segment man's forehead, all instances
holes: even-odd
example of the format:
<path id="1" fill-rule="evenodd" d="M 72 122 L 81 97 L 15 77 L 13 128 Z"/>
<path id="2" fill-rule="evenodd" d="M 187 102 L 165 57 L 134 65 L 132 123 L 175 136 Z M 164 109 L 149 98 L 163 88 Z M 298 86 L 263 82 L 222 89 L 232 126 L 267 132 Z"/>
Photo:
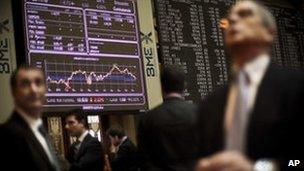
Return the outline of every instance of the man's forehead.
<path id="1" fill-rule="evenodd" d="M 70 115 L 66 117 L 66 120 L 69 121 L 77 121 L 75 115 Z"/>
<path id="2" fill-rule="evenodd" d="M 241 11 L 246 10 L 256 11 L 257 10 L 257 6 L 254 2 L 248 1 L 241 1 L 243 2 L 239 2 L 234 5 L 230 13 Z"/>
<path id="3" fill-rule="evenodd" d="M 41 71 L 37 69 L 20 69 L 17 76 L 21 78 L 25 78 L 23 77 L 30 78 L 39 77 L 43 77 L 43 75 L 42 71 Z"/>

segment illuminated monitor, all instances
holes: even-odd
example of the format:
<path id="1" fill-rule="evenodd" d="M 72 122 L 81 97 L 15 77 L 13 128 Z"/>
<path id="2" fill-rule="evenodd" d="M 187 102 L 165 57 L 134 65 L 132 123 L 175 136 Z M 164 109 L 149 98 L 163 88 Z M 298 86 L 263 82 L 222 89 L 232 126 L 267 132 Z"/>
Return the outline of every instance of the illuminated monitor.
<path id="1" fill-rule="evenodd" d="M 47 88 L 46 101 L 45 107 L 47 111 L 54 111 L 62 109 L 79 108 L 91 110 L 103 110 L 107 111 L 116 110 L 144 110 L 147 108 L 144 78 L 139 33 L 139 27 L 137 15 L 136 0 L 24 0 L 23 4 L 26 44 L 27 62 L 32 65 L 42 69 L 45 74 Z"/>

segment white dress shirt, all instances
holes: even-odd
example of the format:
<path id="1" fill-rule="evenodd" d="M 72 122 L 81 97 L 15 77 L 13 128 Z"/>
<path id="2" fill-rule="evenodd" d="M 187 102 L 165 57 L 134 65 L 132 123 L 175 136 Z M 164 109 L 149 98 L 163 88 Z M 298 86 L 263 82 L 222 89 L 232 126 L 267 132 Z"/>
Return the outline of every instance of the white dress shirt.
<path id="1" fill-rule="evenodd" d="M 93 137 L 97 138 L 98 140 L 99 141 L 101 142 L 101 136 L 100 129 L 96 132 L 91 129 L 89 130 L 89 134 Z M 97 134 L 97 137 L 96 136 Z"/>
<path id="2" fill-rule="evenodd" d="M 50 150 L 48 145 L 47 142 L 43 136 L 39 131 L 38 129 L 42 124 L 42 119 L 40 118 L 37 119 L 29 116 L 21 109 L 17 107 L 16 106 L 16 110 L 24 120 L 29 126 L 33 133 L 35 137 L 41 145 L 43 147 L 44 151 L 49 159 L 51 163 L 55 163 L 55 158 L 54 160 Z"/>
<path id="3" fill-rule="evenodd" d="M 242 85 L 241 89 L 245 89 L 246 93 L 247 100 L 246 101 L 246 108 L 244 114 L 247 115 L 243 117 L 246 118 L 241 122 L 245 122 L 245 126 L 246 128 L 248 123 L 247 121 L 254 105 L 255 103 L 256 95 L 261 82 L 263 77 L 270 62 L 270 58 L 269 56 L 264 54 L 245 64 L 243 68 L 238 68 L 234 66 L 233 66 L 232 70 L 233 68 L 234 73 L 239 73 L 240 69 L 241 70 L 246 74 L 248 80 L 248 84 L 244 85 Z M 229 138 L 227 135 L 229 136 L 230 135 L 226 132 L 231 128 L 233 120 L 234 115 L 238 106 L 237 105 L 237 95 L 239 87 L 238 83 L 233 82 L 230 86 L 229 91 L 228 97 L 226 105 L 225 116 L 224 129 L 226 133 L 226 143 Z M 240 149 L 245 149 L 245 147 L 240 147 Z M 246 136 L 246 132 L 245 134 L 239 136 Z M 243 139 L 246 137 L 240 137 Z"/>
<path id="4" fill-rule="evenodd" d="M 119 150 L 120 146 L 125 142 L 123 141 L 126 141 L 128 137 L 127 136 L 123 136 L 125 137 L 122 137 L 121 141 L 118 146 L 115 147 L 115 152 L 114 150 L 115 156 Z"/>
<path id="5" fill-rule="evenodd" d="M 78 138 L 78 142 L 79 141 L 82 143 L 84 139 L 87 135 L 89 133 L 87 129 L 86 131 L 82 133 L 82 135 Z"/>

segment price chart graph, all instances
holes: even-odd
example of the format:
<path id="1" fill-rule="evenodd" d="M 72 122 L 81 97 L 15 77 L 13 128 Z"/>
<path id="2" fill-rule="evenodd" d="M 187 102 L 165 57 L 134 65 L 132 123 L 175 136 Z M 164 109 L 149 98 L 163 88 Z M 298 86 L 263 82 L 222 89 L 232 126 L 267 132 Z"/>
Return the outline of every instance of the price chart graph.
<path id="1" fill-rule="evenodd" d="M 138 77 L 137 68 L 136 64 L 128 64 L 130 65 L 116 63 L 112 63 L 106 62 L 100 63 L 83 61 L 79 62 L 57 61 L 45 61 L 44 65 L 45 67 L 46 81 L 49 94 L 50 93 L 58 92 L 75 93 L 90 93 L 94 92 L 107 93 L 132 93 L 136 92 L 141 91 L 140 83 Z"/>

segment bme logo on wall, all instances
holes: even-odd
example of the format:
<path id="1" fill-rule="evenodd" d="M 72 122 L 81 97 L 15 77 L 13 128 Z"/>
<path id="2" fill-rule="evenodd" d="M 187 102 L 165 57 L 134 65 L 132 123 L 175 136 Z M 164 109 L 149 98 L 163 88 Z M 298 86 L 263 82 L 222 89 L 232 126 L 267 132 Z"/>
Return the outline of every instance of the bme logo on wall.
<path id="1" fill-rule="evenodd" d="M 296 167 L 300 165 L 300 160 L 289 160 L 288 166 L 291 167 Z"/>
<path id="2" fill-rule="evenodd" d="M 9 33 L 9 31 L 10 31 L 8 27 L 9 21 L 10 20 L 6 19 L 5 20 L 0 22 L 0 33 L 1 37 L 0 44 L 0 74 L 9 74 L 10 72 L 10 65 L 9 50 L 9 38 L 5 36 L 7 35 L 4 33 Z"/>
<path id="3" fill-rule="evenodd" d="M 153 47 L 152 45 L 153 41 L 151 37 L 152 36 L 152 32 L 150 32 L 147 34 L 145 34 L 141 32 L 141 38 L 143 49 L 144 58 L 146 59 L 145 65 L 146 69 L 146 73 L 148 77 L 155 77 L 156 73 L 155 63 L 152 61 L 154 60 Z"/>

